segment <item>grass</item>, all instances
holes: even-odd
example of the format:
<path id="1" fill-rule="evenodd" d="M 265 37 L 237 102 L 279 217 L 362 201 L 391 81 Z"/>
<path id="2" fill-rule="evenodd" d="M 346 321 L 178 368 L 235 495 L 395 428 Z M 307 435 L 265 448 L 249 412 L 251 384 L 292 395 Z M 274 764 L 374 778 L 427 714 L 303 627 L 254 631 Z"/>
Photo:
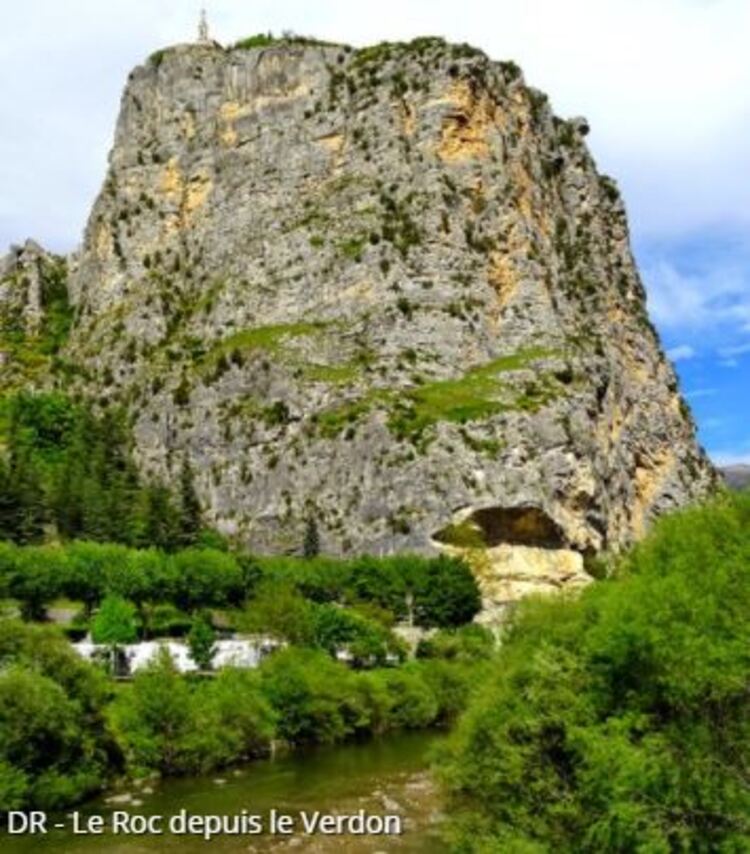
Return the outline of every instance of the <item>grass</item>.
<path id="1" fill-rule="evenodd" d="M 345 258 L 359 263 L 362 259 L 362 255 L 367 242 L 367 237 L 359 237 L 349 238 L 342 241 L 338 244 L 338 252 Z"/>
<path id="2" fill-rule="evenodd" d="M 332 365 L 325 365 L 313 363 L 307 364 L 304 368 L 304 373 L 306 378 L 312 380 L 337 385 L 344 384 L 348 384 L 355 381 L 360 374 L 363 367 L 361 361 L 353 361 L 345 363 Z"/>
<path id="3" fill-rule="evenodd" d="M 236 42 L 231 49 L 247 50 L 251 49 L 271 46 L 281 41 L 275 37 L 269 32 L 267 33 L 260 33 L 247 37 Z"/>
<path id="4" fill-rule="evenodd" d="M 508 388 L 501 375 L 507 372 L 519 370 L 525 367 L 531 362 L 548 354 L 541 350 L 528 350 L 511 356 L 501 357 L 469 371 L 458 378 L 433 382 L 409 391 L 398 400 L 389 420 L 389 427 L 396 436 L 419 439 L 425 431 L 439 422 L 464 423 L 484 419 L 501 411 L 513 408 L 531 409 L 531 402 L 525 400 L 525 395 L 517 396 Z"/>
<path id="5" fill-rule="evenodd" d="M 484 419 L 499 412 L 511 410 L 536 411 L 551 400 L 559 392 L 550 379 L 537 379 L 519 392 L 506 382 L 502 375 L 528 367 L 537 360 L 554 354 L 541 349 L 531 349 L 496 359 L 470 370 L 456 378 L 431 382 L 406 390 L 375 389 L 362 397 L 327 410 L 318 416 L 319 431 L 324 437 L 333 438 L 370 412 L 377 405 L 383 405 L 388 411 L 388 427 L 394 435 L 423 446 L 431 440 L 430 432 L 439 422 L 451 422 L 461 424 Z M 495 454 L 501 446 L 494 440 L 477 440 L 478 450 Z"/>
<path id="6" fill-rule="evenodd" d="M 245 50 L 257 48 L 267 47 L 280 44 L 294 44 L 304 46 L 339 47 L 344 47 L 339 43 L 318 39 L 314 37 L 291 34 L 283 34 L 279 37 L 275 36 L 270 32 L 266 33 L 259 33 L 236 42 L 231 49 L 236 49 Z"/>
<path id="7" fill-rule="evenodd" d="M 159 49 L 151 54 L 148 59 L 148 63 L 154 67 L 159 68 L 163 61 L 166 55 L 167 49 Z"/>
<path id="8" fill-rule="evenodd" d="M 324 411 L 318 417 L 319 434 L 325 438 L 335 438 L 345 429 L 352 426 L 370 411 L 378 400 L 385 397 L 385 393 L 381 390 L 375 390 L 364 397 Z"/>
<path id="9" fill-rule="evenodd" d="M 225 356 L 235 350 L 243 351 L 262 350 L 272 354 L 279 354 L 282 350 L 285 340 L 318 334 L 328 325 L 323 322 L 300 322 L 295 323 L 271 325 L 246 329 L 233 334 L 217 342 L 206 354 L 202 361 L 206 365 L 213 365 L 221 356 Z"/>

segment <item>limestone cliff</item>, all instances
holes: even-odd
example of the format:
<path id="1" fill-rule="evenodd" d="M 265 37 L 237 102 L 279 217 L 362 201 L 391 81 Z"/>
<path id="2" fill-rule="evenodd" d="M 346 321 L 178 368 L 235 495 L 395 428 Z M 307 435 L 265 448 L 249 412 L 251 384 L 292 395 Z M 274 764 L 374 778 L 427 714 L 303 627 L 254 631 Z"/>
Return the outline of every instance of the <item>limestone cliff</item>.
<path id="1" fill-rule="evenodd" d="M 72 319 L 67 288 L 67 259 L 49 254 L 32 240 L 28 240 L 21 246 L 14 246 L 6 256 L 0 258 L 0 393 L 24 385 L 45 385 L 49 383 L 52 363 L 68 335 Z"/>
<path id="2" fill-rule="evenodd" d="M 694 426 L 646 313 L 644 292 L 631 256 L 624 206 L 614 182 L 598 174 L 585 144 L 586 122 L 554 117 L 545 95 L 527 86 L 515 64 L 494 62 L 472 48 L 424 39 L 364 49 L 289 41 L 249 49 L 187 44 L 161 52 L 131 74 L 124 94 L 106 181 L 92 211 L 69 286 L 77 317 L 67 349 L 81 392 L 126 403 L 133 417 L 139 463 L 144 472 L 175 478 L 185 456 L 192 462 L 208 520 L 260 551 L 298 548 L 306 517 L 315 516 L 327 552 L 429 549 L 471 533 L 493 549 L 516 540 L 522 547 L 588 552 L 621 545 L 639 536 L 652 516 L 706 494 L 716 476 L 695 441 Z"/>

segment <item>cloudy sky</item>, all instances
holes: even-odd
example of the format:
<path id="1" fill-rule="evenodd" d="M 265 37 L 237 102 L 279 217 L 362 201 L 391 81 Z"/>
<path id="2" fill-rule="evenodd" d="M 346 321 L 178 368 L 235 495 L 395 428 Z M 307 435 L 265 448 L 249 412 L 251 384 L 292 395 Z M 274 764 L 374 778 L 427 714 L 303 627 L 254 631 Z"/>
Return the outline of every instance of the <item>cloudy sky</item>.
<path id="1" fill-rule="evenodd" d="M 371 4 L 345 0 L 206 0 L 213 36 L 226 43 L 256 32 L 289 30 L 359 45 L 431 34 L 478 45 L 494 58 L 517 60 L 530 83 L 546 91 L 561 116 L 585 115 L 591 123 L 590 145 L 601 169 L 618 179 L 628 206 L 634 246 L 649 294 L 650 307 L 699 424 L 701 440 L 717 461 L 750 460 L 750 0 L 380 0 Z M 55 251 L 69 251 L 78 244 L 91 202 L 103 179 L 121 90 L 128 71 L 158 47 L 194 38 L 201 0 L 3 0 L 0 47 L 0 248 L 31 235 Z"/>

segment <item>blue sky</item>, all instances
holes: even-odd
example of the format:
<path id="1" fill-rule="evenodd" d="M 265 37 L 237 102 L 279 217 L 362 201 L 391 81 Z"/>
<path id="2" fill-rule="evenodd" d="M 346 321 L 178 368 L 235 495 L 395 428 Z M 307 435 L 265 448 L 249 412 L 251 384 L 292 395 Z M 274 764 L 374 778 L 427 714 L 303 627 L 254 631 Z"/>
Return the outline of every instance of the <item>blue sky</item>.
<path id="1" fill-rule="evenodd" d="M 663 343 L 679 374 L 682 388 L 697 421 L 701 440 L 718 462 L 750 461 L 750 242 L 747 235 L 728 228 L 661 240 L 644 237 L 636 240 L 635 250 L 649 291 L 650 312 L 660 331 Z"/>
<path id="2" fill-rule="evenodd" d="M 286 30 L 360 44 L 432 34 L 475 44 L 497 59 L 516 59 L 530 84 L 546 91 L 561 116 L 586 115 L 593 129 L 588 141 L 601 169 L 618 180 L 627 204 L 633 244 L 649 297 L 650 311 L 676 367 L 698 423 L 701 441 L 717 461 L 750 461 L 750 94 L 750 0 L 460 0 L 381 0 L 370 4 L 339 0 L 205 0 L 214 35 L 226 43 L 257 31 Z M 90 205 L 103 180 L 123 83 L 129 70 L 159 46 L 194 38 L 201 0 L 27 0 L 23 3 L 4 3 L 0 53 L 0 248 L 31 235 L 55 251 L 71 251 L 78 244 Z"/>

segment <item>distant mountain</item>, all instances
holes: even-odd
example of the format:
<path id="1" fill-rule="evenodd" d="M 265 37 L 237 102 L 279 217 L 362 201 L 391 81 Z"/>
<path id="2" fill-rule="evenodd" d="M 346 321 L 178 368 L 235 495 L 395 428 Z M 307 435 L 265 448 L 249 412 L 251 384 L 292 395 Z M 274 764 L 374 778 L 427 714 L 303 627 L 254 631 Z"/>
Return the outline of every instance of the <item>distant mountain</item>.
<path id="1" fill-rule="evenodd" d="M 750 486 L 750 465 L 744 464 L 738 464 L 736 465 L 726 466 L 719 469 L 727 484 L 732 489 L 743 489 Z"/>

